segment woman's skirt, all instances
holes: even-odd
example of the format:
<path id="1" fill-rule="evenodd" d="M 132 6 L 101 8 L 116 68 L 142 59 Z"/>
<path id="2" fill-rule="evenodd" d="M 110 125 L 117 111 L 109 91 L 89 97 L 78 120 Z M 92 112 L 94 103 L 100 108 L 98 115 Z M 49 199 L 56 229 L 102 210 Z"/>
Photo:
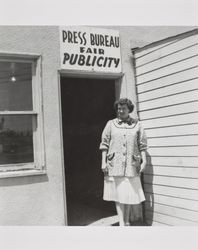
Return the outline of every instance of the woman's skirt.
<path id="1" fill-rule="evenodd" d="M 139 176 L 131 177 L 113 177 L 105 176 L 104 181 L 103 199 L 109 201 L 113 201 L 125 204 L 139 204 L 144 201 L 145 201 L 145 198 L 141 183 L 140 178 Z"/>

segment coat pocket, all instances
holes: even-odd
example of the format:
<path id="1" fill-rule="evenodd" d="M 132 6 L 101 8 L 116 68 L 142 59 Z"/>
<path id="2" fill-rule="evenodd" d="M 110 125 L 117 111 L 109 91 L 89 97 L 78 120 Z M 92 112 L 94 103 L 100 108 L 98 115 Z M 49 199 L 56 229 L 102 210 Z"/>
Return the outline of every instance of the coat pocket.
<path id="1" fill-rule="evenodd" d="M 114 161 L 115 153 L 110 153 L 112 154 L 107 154 L 107 167 L 109 168 L 113 168 L 114 166 Z"/>
<path id="2" fill-rule="evenodd" d="M 107 160 L 110 161 L 114 158 L 115 154 L 116 153 L 112 153 L 107 155 Z"/>
<path id="3" fill-rule="evenodd" d="M 122 175 L 123 177 L 123 170 L 124 172 L 123 165 L 123 160 L 122 153 L 118 152 L 112 152 L 114 153 L 107 154 L 107 164 L 108 172 L 109 176 L 120 176 Z"/>

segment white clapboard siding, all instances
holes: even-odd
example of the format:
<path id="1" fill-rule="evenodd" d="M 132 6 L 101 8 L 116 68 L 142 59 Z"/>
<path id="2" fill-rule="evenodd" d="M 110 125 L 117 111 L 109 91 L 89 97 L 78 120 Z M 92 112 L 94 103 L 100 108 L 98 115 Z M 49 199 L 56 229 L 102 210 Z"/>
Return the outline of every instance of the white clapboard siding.
<path id="1" fill-rule="evenodd" d="M 151 166 L 147 166 L 146 171 L 145 169 L 145 174 L 155 175 L 166 176 L 171 176 L 187 178 L 197 178 L 198 180 L 198 168 L 181 167 L 165 166 L 159 166 L 153 165 Z"/>
<path id="2" fill-rule="evenodd" d="M 184 61 L 179 62 L 175 64 L 167 66 L 167 67 L 160 68 L 150 72 L 137 76 L 137 84 L 138 84 L 149 81 L 153 80 L 160 77 L 165 77 L 166 75 L 175 74 L 181 71 L 188 69 L 192 67 L 194 67 L 198 65 L 198 56 L 194 56 L 194 57 L 189 58 Z"/>
<path id="3" fill-rule="evenodd" d="M 148 152 L 150 156 L 170 156 L 168 157 L 184 156 L 188 157 L 189 156 L 196 156 L 198 152 L 198 146 L 188 147 L 183 146 L 179 147 L 172 147 L 170 144 L 170 147 L 159 147 L 151 148 L 153 147 L 148 148 Z"/>
<path id="4" fill-rule="evenodd" d="M 161 204 L 174 207 L 181 208 L 191 211 L 193 211 L 197 212 L 198 206 L 198 201 L 194 200 L 184 199 L 180 199 L 180 198 L 163 195 L 161 195 L 149 193 L 146 192 L 145 194 L 146 200 L 150 205 L 154 207 L 154 203 L 159 204 Z"/>
<path id="5" fill-rule="evenodd" d="M 197 168 L 198 166 L 198 157 L 186 157 L 182 156 L 178 157 L 162 156 L 148 156 L 147 159 L 150 164 L 150 161 L 152 165 L 167 166 L 188 167 L 192 167 Z"/>
<path id="6" fill-rule="evenodd" d="M 144 120 L 142 122 L 144 128 L 148 128 L 163 127 L 177 125 L 183 124 L 198 123 L 198 112 L 194 113 L 192 113 L 172 116 L 168 117 L 164 117 L 156 119 Z"/>
<path id="7" fill-rule="evenodd" d="M 190 32 L 149 45 L 134 51 L 138 106 L 137 106 L 139 117 L 147 135 L 148 139 L 147 161 L 148 161 L 147 167 L 143 176 L 143 184 L 146 197 L 145 210 L 145 217 L 148 222 L 153 225 L 198 225 L 198 30 Z"/>
<path id="8" fill-rule="evenodd" d="M 181 104 L 173 106 L 164 107 L 159 109 L 158 108 L 150 110 L 145 111 L 147 112 L 142 111 L 144 112 L 139 111 L 139 118 L 142 120 L 154 118 L 158 118 L 168 116 L 176 115 L 181 114 L 185 114 L 189 112 L 198 112 L 198 99 L 197 101 Z"/>
<path id="9" fill-rule="evenodd" d="M 177 94 L 170 96 L 166 96 L 166 93 L 163 94 L 165 94 L 163 98 L 155 99 L 148 101 L 140 102 L 139 105 L 139 109 L 140 111 L 145 110 L 162 107 L 166 107 L 168 105 L 175 105 L 181 103 L 181 104 L 185 102 L 196 101 L 198 100 L 198 89 L 190 91 L 178 94 Z"/>
<path id="10" fill-rule="evenodd" d="M 197 179 L 182 178 L 169 176 L 164 176 L 152 175 L 144 174 L 144 182 L 146 183 L 162 185 L 174 187 L 179 187 L 183 188 L 194 189 L 198 190 L 198 183 Z M 198 206 L 198 201 L 197 204 L 196 202 L 197 206 Z M 185 204 L 182 205 L 185 206 Z M 198 210 L 198 207 L 197 208 Z"/>
<path id="11" fill-rule="evenodd" d="M 139 66 L 165 56 L 171 54 L 189 47 L 195 45 L 198 41 L 197 35 L 192 36 L 186 37 L 182 39 L 178 39 L 174 41 L 171 41 L 160 44 L 156 47 L 153 47 L 149 49 L 140 51 L 135 54 L 136 62 L 136 66 L 139 67 Z"/>
<path id="12" fill-rule="evenodd" d="M 146 209 L 149 211 L 156 213 L 161 213 L 165 215 L 172 216 L 179 218 L 180 218 L 193 222 L 197 223 L 197 227 L 198 225 L 198 212 L 194 211 L 191 211 L 186 209 L 176 208 L 174 207 L 161 204 L 155 204 L 155 206 L 151 207 L 149 202 L 146 202 L 145 205 Z"/>
<path id="13" fill-rule="evenodd" d="M 144 189 L 145 189 L 147 193 L 154 194 L 162 195 L 167 196 L 171 196 L 176 198 L 185 199 L 194 200 L 198 201 L 197 190 L 182 188 L 173 187 L 160 185 L 156 184 L 157 185 L 148 184 L 144 184 Z"/>
<path id="14" fill-rule="evenodd" d="M 193 67 L 195 68 L 190 68 L 184 71 L 182 71 L 176 74 L 168 75 L 158 79 L 153 80 L 146 82 L 142 84 L 137 85 L 137 90 L 138 94 L 143 92 L 150 91 L 154 90 L 154 89 L 163 87 L 183 82 L 186 82 L 187 85 L 191 79 L 195 79 L 198 78 L 198 66 Z"/>
<path id="15" fill-rule="evenodd" d="M 164 47 L 163 50 L 158 50 L 149 55 L 148 53 L 143 59 L 143 57 L 136 60 L 136 70 L 138 75 L 145 72 L 152 70 L 159 67 L 162 67 L 170 63 L 174 63 L 197 54 L 197 50 L 198 40 L 196 37 L 196 41 L 191 41 L 191 44 L 182 48 L 181 49 L 182 44 L 178 42 L 173 45 Z M 175 50 L 174 51 L 174 47 L 180 45 L 180 49 L 179 47 Z"/>
<path id="16" fill-rule="evenodd" d="M 181 136 L 185 135 L 198 134 L 198 124 L 185 124 L 187 125 L 179 126 L 174 126 L 174 125 L 170 127 L 156 128 L 149 128 L 145 129 L 148 137 L 155 137 L 172 136 L 177 136 L 181 135 Z"/>
<path id="17" fill-rule="evenodd" d="M 198 40 L 196 45 L 180 51 L 176 53 L 170 54 L 169 56 L 163 57 L 162 58 L 151 62 L 144 65 L 140 67 L 137 67 L 136 70 L 137 75 L 139 75 L 156 70 L 162 67 L 166 67 L 171 64 L 179 62 L 195 56 L 197 55 L 198 51 Z"/>
<path id="18" fill-rule="evenodd" d="M 139 102 L 145 101 L 148 100 L 152 100 L 153 98 L 157 98 L 166 96 L 181 93 L 186 91 L 190 91 L 194 89 L 194 90 L 198 89 L 198 78 L 187 82 L 184 82 L 179 84 L 168 86 L 155 90 L 147 92 L 140 94 L 139 95 Z"/>
<path id="19" fill-rule="evenodd" d="M 183 219 L 172 216 L 165 215 L 161 213 L 154 212 L 154 213 L 150 211 L 146 211 L 146 220 L 151 221 L 151 220 L 163 223 L 171 226 L 197 226 L 197 223 L 195 222 L 190 221 Z"/>
<path id="20" fill-rule="evenodd" d="M 184 145 L 182 146 L 189 145 L 197 145 L 198 147 L 198 135 L 194 135 L 192 136 L 186 136 L 172 137 L 154 138 L 148 138 L 148 143 L 150 147 L 167 146 L 179 146 Z"/>
<path id="21" fill-rule="evenodd" d="M 136 60 L 140 60 L 141 57 L 143 57 L 143 58 L 148 54 L 154 53 L 152 52 L 159 50 L 157 49 L 162 49 L 162 48 L 167 46 L 176 42 L 178 42 L 178 39 L 175 39 L 175 41 L 167 41 L 162 44 L 163 43 L 153 44 L 153 46 L 148 47 L 145 49 L 144 47 L 139 49 L 138 50 L 135 55 Z"/>

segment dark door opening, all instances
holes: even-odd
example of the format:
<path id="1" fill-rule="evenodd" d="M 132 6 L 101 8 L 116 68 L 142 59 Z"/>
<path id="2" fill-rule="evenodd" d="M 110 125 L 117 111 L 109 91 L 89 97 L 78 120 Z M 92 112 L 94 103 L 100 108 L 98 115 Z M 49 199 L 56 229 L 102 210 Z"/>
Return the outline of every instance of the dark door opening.
<path id="1" fill-rule="evenodd" d="M 62 115 L 63 129 L 63 140 L 65 164 L 67 213 L 68 221 L 68 225 L 75 225 L 79 226 L 86 225 L 105 217 L 111 216 L 116 214 L 115 208 L 113 202 L 106 202 L 102 200 L 103 190 L 103 175 L 101 171 L 101 154 L 99 147 L 102 131 L 107 121 L 115 116 L 113 105 L 115 98 L 115 80 L 69 78 L 61 77 L 61 84 Z"/>

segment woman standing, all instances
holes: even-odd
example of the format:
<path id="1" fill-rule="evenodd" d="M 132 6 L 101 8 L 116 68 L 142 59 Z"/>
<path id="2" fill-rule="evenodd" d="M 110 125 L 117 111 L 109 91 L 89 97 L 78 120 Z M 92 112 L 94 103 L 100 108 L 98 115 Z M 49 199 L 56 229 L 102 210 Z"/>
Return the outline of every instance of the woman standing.
<path id="1" fill-rule="evenodd" d="M 145 133 L 139 121 L 132 118 L 128 115 L 134 110 L 134 106 L 130 100 L 126 98 L 123 98 L 115 102 L 114 107 L 117 113 L 117 118 L 108 121 L 103 131 L 100 147 L 102 151 L 102 170 L 104 173 L 104 186 L 103 199 L 109 201 L 115 201 L 117 213 L 119 218 L 119 225 L 122 226 L 124 225 L 129 226 L 130 224 L 129 220 L 130 214 L 130 205 L 135 204 L 139 204 L 145 200 L 145 197 L 142 188 L 140 178 L 140 173 L 143 172 L 146 166 L 146 157 L 147 141 Z"/>

